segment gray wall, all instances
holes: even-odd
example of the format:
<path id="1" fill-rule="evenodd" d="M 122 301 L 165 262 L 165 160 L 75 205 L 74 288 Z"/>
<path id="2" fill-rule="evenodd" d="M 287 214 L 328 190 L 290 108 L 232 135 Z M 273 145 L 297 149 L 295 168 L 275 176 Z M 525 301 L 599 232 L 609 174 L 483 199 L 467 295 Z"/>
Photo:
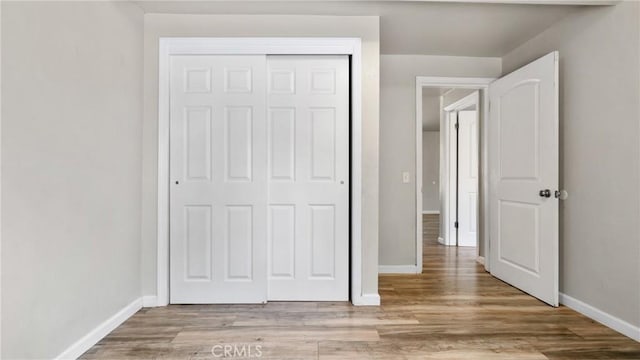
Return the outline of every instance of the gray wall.
<path id="1" fill-rule="evenodd" d="M 139 7 L 127 2 L 112 3 L 82 2 L 67 3 L 2 2 L 2 217 L 2 359 L 42 359 L 53 358 L 108 318 L 140 296 L 140 215 L 142 86 L 141 82 L 143 17 Z"/>
<path id="2" fill-rule="evenodd" d="M 443 97 L 443 105 L 442 103 L 443 108 L 448 106 L 466 97 L 471 94 L 478 90 L 470 89 L 453 89 L 453 90 L 449 92 L 445 95 Z"/>
<path id="3" fill-rule="evenodd" d="M 157 162 L 157 150 L 158 38 L 164 36 L 231 36 L 356 37 L 362 38 L 363 92 L 362 106 L 363 126 L 362 202 L 363 272 L 362 286 L 364 294 L 377 294 L 378 240 L 378 186 L 379 78 L 379 18 L 370 16 L 331 16 L 265 15 L 181 15 L 145 14 L 145 46 L 143 155 L 142 270 L 143 293 L 150 296 L 156 293 Z"/>
<path id="4" fill-rule="evenodd" d="M 427 95 L 423 95 L 422 103 L 423 125 L 423 131 L 438 131 L 440 126 L 440 117 L 441 113 L 440 106 L 440 96 Z"/>
<path id="5" fill-rule="evenodd" d="M 417 55 L 381 55 L 380 122 L 380 265 L 415 265 L 416 255 L 416 194 L 415 187 L 416 137 L 415 90 L 416 76 L 487 77 L 498 77 L 501 73 L 501 58 L 456 57 Z M 409 171 L 413 180 L 408 184 L 402 183 L 402 171 Z"/>
<path id="6" fill-rule="evenodd" d="M 423 165 L 422 170 L 422 180 L 423 184 L 422 191 L 422 205 L 423 211 L 435 212 L 439 212 L 440 208 L 440 198 L 439 194 L 440 172 L 439 164 L 440 152 L 440 131 L 423 131 L 422 152 Z"/>
<path id="7" fill-rule="evenodd" d="M 640 325 L 640 163 L 640 107 L 640 2 L 624 2 L 614 7 L 590 8 L 570 16 L 504 57 L 504 73 L 509 72 L 553 50 L 560 51 L 560 107 L 561 186 L 569 192 L 569 198 L 560 204 L 560 287 L 562 292 L 636 326 Z"/>

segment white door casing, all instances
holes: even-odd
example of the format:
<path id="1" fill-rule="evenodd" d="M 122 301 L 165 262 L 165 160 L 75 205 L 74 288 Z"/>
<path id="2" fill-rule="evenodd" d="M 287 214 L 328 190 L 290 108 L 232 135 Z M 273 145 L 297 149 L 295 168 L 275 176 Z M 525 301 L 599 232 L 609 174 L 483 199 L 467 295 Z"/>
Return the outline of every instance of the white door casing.
<path id="1" fill-rule="evenodd" d="M 358 38 L 332 38 L 310 37 L 295 38 L 285 37 L 235 37 L 231 38 L 217 37 L 198 37 L 176 38 L 160 37 L 158 47 L 158 148 L 157 201 L 158 205 L 156 243 L 157 247 L 156 278 L 157 291 L 155 296 L 148 296 L 148 306 L 166 306 L 169 302 L 170 273 L 169 262 L 170 186 L 172 182 L 169 176 L 170 169 L 170 60 L 172 56 L 191 55 L 255 55 L 284 54 L 329 55 L 343 54 L 350 56 L 350 133 L 350 196 L 350 293 L 352 305 L 379 305 L 379 296 L 376 292 L 367 292 L 363 287 L 363 281 L 374 275 L 369 264 L 363 260 L 363 225 L 362 200 L 363 196 L 362 169 L 363 154 L 362 149 L 362 41 Z M 473 83 L 477 79 L 467 79 Z"/>
<path id="2" fill-rule="evenodd" d="M 554 196 L 554 191 L 558 189 L 559 156 L 558 83 L 558 52 L 553 52 L 497 80 L 490 85 L 489 157 L 490 165 L 490 196 L 491 274 L 553 306 L 558 306 L 558 201 Z M 550 197 L 541 197 L 540 190 L 550 190 Z"/>
<path id="3" fill-rule="evenodd" d="M 474 110 L 458 111 L 458 204 L 458 246 L 477 246 L 478 224 L 478 141 L 478 111 Z"/>
<path id="4" fill-rule="evenodd" d="M 347 56 L 267 56 L 267 112 L 269 141 L 268 164 L 269 189 L 268 208 L 268 300 L 284 300 L 347 301 L 349 296 L 349 127 L 349 60 Z"/>
<path id="5" fill-rule="evenodd" d="M 265 56 L 190 55 L 171 57 L 170 116 L 170 303 L 261 303 L 266 301 L 266 243 L 267 223 L 266 209 L 267 195 L 266 170 L 266 120 L 264 114 L 266 94 Z"/>

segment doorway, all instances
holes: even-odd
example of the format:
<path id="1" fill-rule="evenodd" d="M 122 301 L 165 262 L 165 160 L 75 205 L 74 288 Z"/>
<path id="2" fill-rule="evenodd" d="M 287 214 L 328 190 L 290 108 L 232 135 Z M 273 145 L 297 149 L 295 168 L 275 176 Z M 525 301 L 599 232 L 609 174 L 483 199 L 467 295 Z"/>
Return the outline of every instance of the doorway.
<path id="1" fill-rule="evenodd" d="M 417 202 L 416 262 L 422 269 L 423 239 L 425 232 L 437 232 L 437 241 L 443 245 L 476 246 L 476 259 L 488 269 L 488 264 L 485 260 L 488 243 L 483 241 L 487 230 L 484 214 L 489 212 L 484 207 L 483 199 L 488 197 L 488 184 L 481 179 L 488 170 L 485 163 L 486 146 L 482 141 L 484 128 L 482 120 L 488 116 L 487 94 L 488 86 L 494 79 L 488 78 L 442 78 L 418 77 L 416 83 L 416 129 L 417 136 L 416 143 L 423 145 L 417 147 L 416 161 L 417 187 Z M 465 144 L 465 154 L 458 159 L 458 141 L 460 117 L 464 126 L 460 133 Z M 460 229 L 455 227 L 456 223 L 461 224 L 461 218 L 465 219 L 464 238 L 462 244 L 458 235 Z M 459 174 L 458 160 L 462 160 L 465 171 Z M 434 148 L 440 153 L 434 160 L 433 155 Z M 464 192 L 464 197 L 457 195 L 461 188 Z M 465 210 L 461 212 L 458 204 L 462 205 Z"/>
<path id="2" fill-rule="evenodd" d="M 552 306 L 558 306 L 559 252 L 558 200 L 562 199 L 563 191 L 559 190 L 559 52 L 552 52 L 494 81 L 487 79 L 466 79 L 416 78 L 417 125 L 421 126 L 423 87 L 453 87 L 480 90 L 481 100 L 475 108 L 481 107 L 479 126 L 480 164 L 477 179 L 480 183 L 478 227 L 472 230 L 479 233 L 479 260 L 492 275 L 536 297 Z M 460 209 L 468 211 L 471 206 L 457 199 L 450 198 L 452 188 L 459 197 L 466 196 L 459 190 L 468 186 L 464 167 L 472 162 L 458 162 L 458 152 L 475 146 L 472 139 L 460 134 L 459 128 L 473 124 L 473 114 L 465 114 L 469 106 L 462 101 L 451 108 L 447 108 L 443 118 L 456 135 L 454 148 L 449 147 L 450 153 L 456 153 L 455 173 L 451 167 L 443 173 L 455 174 L 455 182 L 441 182 L 441 202 L 446 225 L 448 216 L 460 221 Z M 417 261 L 421 266 L 422 250 L 422 238 L 417 238 Z M 417 222 L 418 235 L 422 233 L 422 221 Z M 419 130 L 416 144 L 423 144 Z M 421 170 L 421 155 L 415 167 Z M 447 211 L 455 204 L 456 212 Z M 421 205 L 421 196 L 417 196 L 417 204 Z M 476 188 L 474 178 L 470 189 Z M 457 227 L 452 232 L 460 234 Z M 417 212 L 421 218 L 420 205 Z M 416 193 L 422 194 L 419 186 Z"/>
<path id="3" fill-rule="evenodd" d="M 478 209 L 479 177 L 479 136 L 478 132 L 480 121 L 479 91 L 475 90 L 464 90 L 456 93 L 455 89 L 444 95 L 442 102 L 444 115 L 443 134 L 444 145 L 442 158 L 445 163 L 444 167 L 450 170 L 446 173 L 440 173 L 441 182 L 447 181 L 448 186 L 444 187 L 443 199 L 448 199 L 447 206 L 440 201 L 440 210 L 448 212 L 442 218 L 446 219 L 439 238 L 442 244 L 451 246 L 478 247 L 478 221 L 479 213 Z M 453 100 L 457 96 L 465 96 L 458 100 Z"/>

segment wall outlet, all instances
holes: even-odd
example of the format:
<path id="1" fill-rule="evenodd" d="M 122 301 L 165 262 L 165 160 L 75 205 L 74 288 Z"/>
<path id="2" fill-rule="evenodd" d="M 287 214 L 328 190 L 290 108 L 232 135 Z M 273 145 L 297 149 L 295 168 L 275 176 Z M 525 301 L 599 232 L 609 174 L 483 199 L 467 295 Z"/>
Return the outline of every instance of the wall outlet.
<path id="1" fill-rule="evenodd" d="M 402 173 L 402 179 L 403 183 L 410 183 L 410 173 L 407 171 L 403 172 Z"/>

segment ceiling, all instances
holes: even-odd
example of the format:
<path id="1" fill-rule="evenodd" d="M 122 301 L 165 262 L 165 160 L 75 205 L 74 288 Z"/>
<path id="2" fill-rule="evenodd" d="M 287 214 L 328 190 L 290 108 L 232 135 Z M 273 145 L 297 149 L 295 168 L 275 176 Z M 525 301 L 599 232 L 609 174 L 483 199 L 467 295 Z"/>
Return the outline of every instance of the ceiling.
<path id="1" fill-rule="evenodd" d="M 414 54 L 501 57 L 514 48 L 538 34 L 573 11 L 578 11 L 582 6 L 491 4 L 407 1 L 226 1 L 162 1 L 143 0 L 135 2 L 147 13 L 216 14 L 296 14 L 319 15 L 369 15 L 380 16 L 381 42 L 381 54 Z"/>

